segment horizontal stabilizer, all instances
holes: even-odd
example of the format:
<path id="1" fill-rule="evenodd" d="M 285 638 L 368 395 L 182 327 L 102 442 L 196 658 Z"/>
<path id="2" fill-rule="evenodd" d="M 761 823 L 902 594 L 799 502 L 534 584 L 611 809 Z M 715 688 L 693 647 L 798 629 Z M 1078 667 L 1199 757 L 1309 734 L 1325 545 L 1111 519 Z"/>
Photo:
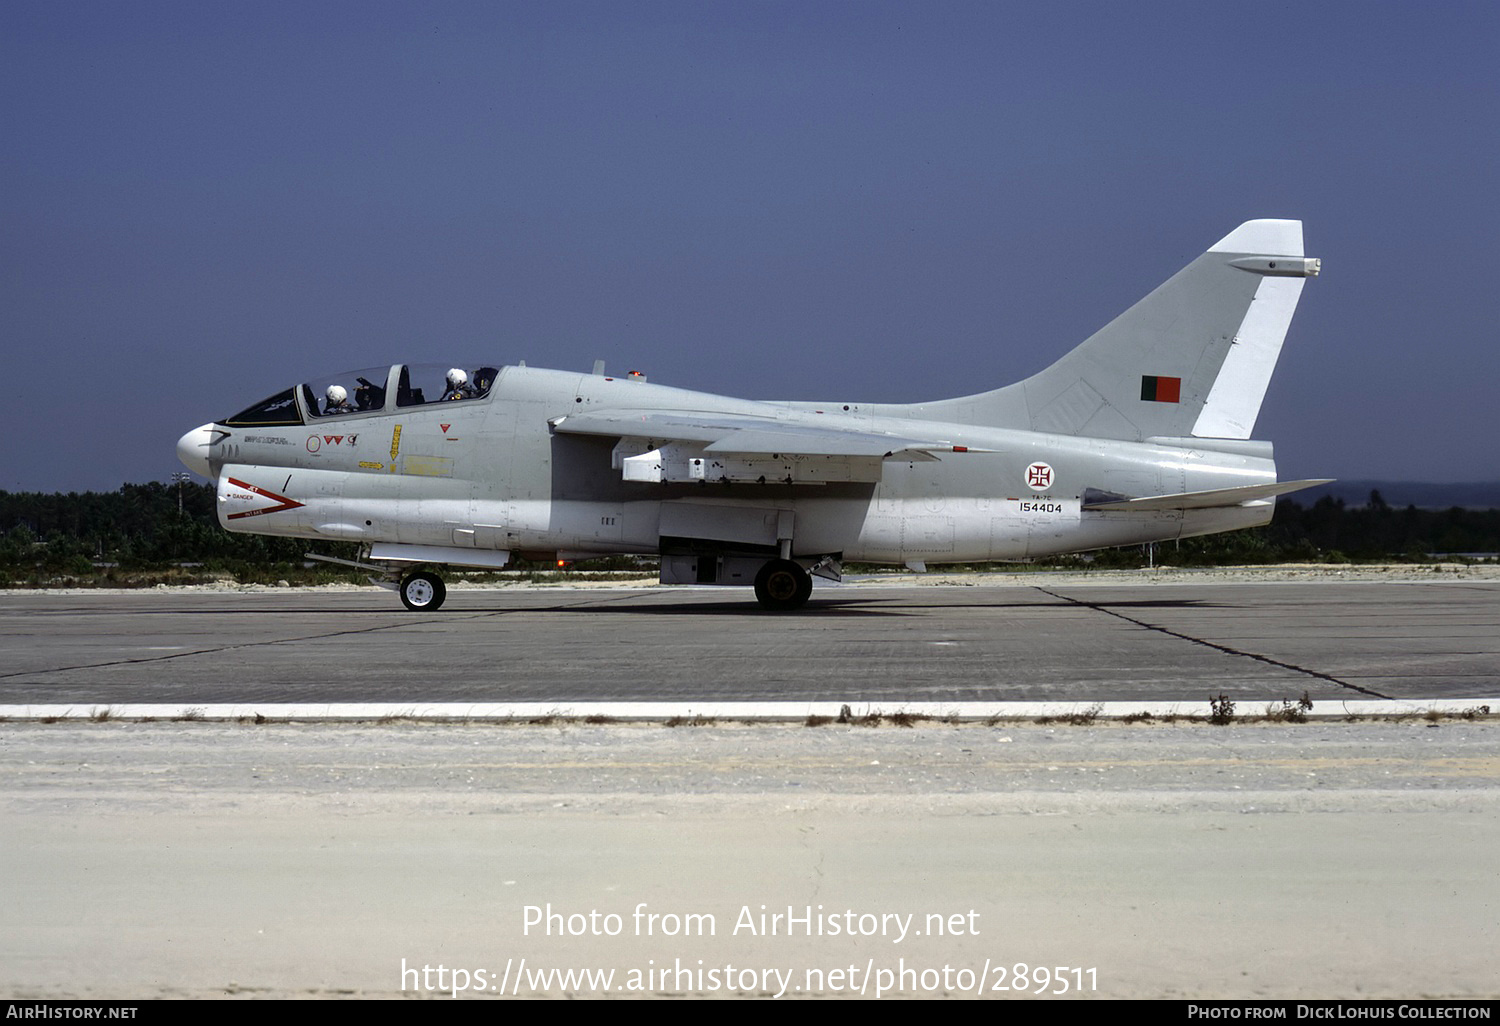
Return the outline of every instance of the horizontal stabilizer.
<path id="1" fill-rule="evenodd" d="M 1086 495 L 1082 508 L 1086 511 L 1164 511 L 1232 507 L 1328 483 L 1334 479 L 1310 479 L 1290 482 L 1279 482 L 1214 490 L 1135 498 L 1103 497 L 1091 501 Z"/>

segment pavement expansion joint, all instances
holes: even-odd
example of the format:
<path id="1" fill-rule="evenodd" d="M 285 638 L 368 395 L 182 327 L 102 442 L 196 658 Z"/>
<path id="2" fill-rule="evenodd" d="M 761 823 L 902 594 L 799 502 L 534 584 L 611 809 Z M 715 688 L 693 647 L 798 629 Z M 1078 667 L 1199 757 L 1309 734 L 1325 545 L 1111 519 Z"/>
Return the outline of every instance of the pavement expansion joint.
<path id="1" fill-rule="evenodd" d="M 1284 669 L 1310 676 L 1376 699 L 1394 700 L 1392 696 L 1342 680 L 1332 675 L 1273 658 L 1262 654 L 1245 651 L 1143 621 L 1097 603 L 1074 598 L 1036 585 L 1036 590 L 1051 597 L 1115 617 L 1140 627 L 1195 644 L 1201 645 L 1234 656 L 1248 658 Z"/>

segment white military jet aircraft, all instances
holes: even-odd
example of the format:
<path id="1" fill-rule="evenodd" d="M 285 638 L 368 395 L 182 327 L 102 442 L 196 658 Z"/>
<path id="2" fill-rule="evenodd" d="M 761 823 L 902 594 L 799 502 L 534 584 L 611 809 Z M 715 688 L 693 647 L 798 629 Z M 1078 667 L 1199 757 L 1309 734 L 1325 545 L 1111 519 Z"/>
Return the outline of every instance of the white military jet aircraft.
<path id="1" fill-rule="evenodd" d="M 929 563 L 1013 560 L 1229 531 L 1269 523 L 1277 496 L 1321 481 L 1277 482 L 1271 444 L 1249 437 L 1306 278 L 1318 275 L 1321 261 L 1304 256 L 1300 221 L 1258 220 L 1246 222 L 1052 366 L 1013 385 L 961 398 L 910 404 L 748 401 L 651 384 L 634 372 L 620 378 L 514 366 L 465 369 L 406 365 L 351 372 L 289 388 L 234 415 L 187 432 L 176 447 L 183 463 L 217 482 L 218 520 L 231 531 L 364 543 L 358 566 L 377 571 L 413 611 L 440 607 L 445 585 L 424 563 L 501 568 L 513 557 L 571 560 L 617 553 L 658 554 L 662 584 L 751 585 L 767 610 L 794 610 L 808 601 L 814 575 L 837 581 L 843 560 L 923 566 Z"/>

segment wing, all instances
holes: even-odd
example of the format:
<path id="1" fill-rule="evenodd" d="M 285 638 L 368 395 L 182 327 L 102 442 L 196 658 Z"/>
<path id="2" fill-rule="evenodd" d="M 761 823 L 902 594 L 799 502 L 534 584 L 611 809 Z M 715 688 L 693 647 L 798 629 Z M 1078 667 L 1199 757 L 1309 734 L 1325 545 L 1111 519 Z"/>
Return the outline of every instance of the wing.
<path id="1" fill-rule="evenodd" d="M 548 422 L 556 433 L 618 438 L 613 463 L 627 481 L 736 481 L 817 484 L 833 481 L 879 481 L 883 461 L 929 461 L 939 459 L 939 454 L 972 451 L 944 439 L 866 431 L 842 427 L 783 422 L 773 418 L 716 412 L 629 410 L 570 414 Z"/>

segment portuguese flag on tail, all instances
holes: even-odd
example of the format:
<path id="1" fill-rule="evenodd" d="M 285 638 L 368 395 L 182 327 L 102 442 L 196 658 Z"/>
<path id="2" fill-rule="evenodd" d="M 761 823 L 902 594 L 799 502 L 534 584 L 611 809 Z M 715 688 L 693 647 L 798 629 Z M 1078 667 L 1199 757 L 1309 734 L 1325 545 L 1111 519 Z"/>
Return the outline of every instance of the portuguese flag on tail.
<path id="1" fill-rule="evenodd" d="M 1180 402 L 1181 379 L 1177 377 L 1143 376 L 1141 380 L 1141 400 L 1146 401 L 1176 403 Z"/>

